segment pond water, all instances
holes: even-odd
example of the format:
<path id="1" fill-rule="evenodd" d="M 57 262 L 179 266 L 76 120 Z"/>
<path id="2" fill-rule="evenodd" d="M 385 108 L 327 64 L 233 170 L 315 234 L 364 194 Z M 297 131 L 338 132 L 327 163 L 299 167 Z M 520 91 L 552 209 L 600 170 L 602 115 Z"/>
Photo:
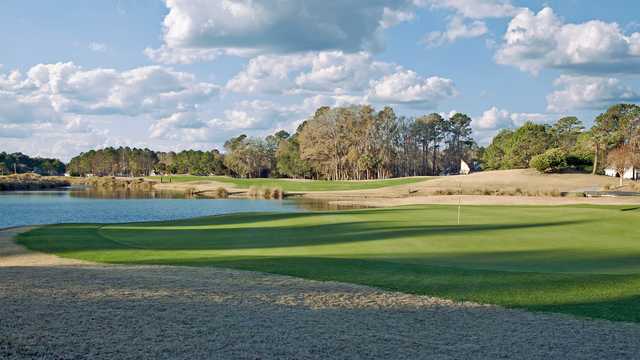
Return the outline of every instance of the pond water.
<path id="1" fill-rule="evenodd" d="M 180 194 L 149 192 L 139 193 L 125 192 L 98 192 L 88 189 L 69 189 L 67 190 L 8 192 L 0 192 L 0 228 L 16 226 L 61 223 L 108 223 L 167 220 L 240 212 L 258 212 L 267 211 L 294 212 L 332 209 L 326 204 L 293 200 L 210 199 L 186 198 Z"/>

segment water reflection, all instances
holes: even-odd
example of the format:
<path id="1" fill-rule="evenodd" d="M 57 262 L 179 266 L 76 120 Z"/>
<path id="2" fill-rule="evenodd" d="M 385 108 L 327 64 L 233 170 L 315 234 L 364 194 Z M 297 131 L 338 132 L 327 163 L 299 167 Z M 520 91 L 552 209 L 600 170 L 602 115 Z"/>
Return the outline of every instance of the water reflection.
<path id="1" fill-rule="evenodd" d="M 317 199 L 294 198 L 290 201 L 294 201 L 301 209 L 308 211 L 329 211 L 346 210 L 367 208 L 367 206 L 352 204 L 337 204 L 333 202 L 325 200 Z"/>
<path id="2" fill-rule="evenodd" d="M 71 188 L 63 190 L 0 192 L 0 228 L 15 226 L 60 223 L 110 223 L 167 220 L 242 212 L 279 212 L 330 211 L 357 208 L 353 206 L 343 206 L 332 204 L 327 201 L 304 199 L 266 200 L 242 199 L 222 199 L 188 198 L 184 193 L 170 192 L 119 190 L 98 190 L 90 188 Z"/>
<path id="3" fill-rule="evenodd" d="M 90 188 L 74 188 L 69 190 L 69 196 L 73 197 L 82 198 L 109 199 L 195 199 L 199 197 L 187 194 L 179 192 L 163 191 L 143 191 L 127 189 L 120 189 L 114 190 Z"/>

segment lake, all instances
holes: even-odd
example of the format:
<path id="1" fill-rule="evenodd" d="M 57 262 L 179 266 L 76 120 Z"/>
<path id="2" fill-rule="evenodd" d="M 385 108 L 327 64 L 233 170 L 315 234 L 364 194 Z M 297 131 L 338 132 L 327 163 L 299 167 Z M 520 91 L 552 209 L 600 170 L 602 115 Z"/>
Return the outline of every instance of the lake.
<path id="1" fill-rule="evenodd" d="M 67 190 L 10 192 L 0 192 L 0 228 L 19 226 L 59 223 L 109 223 L 168 220 L 240 212 L 261 212 L 266 211 L 293 212 L 331 209 L 325 204 L 294 200 L 209 199 L 194 198 L 188 199 L 179 194 L 150 192 L 143 193 L 119 192 L 98 192 L 88 189 L 71 189 Z"/>

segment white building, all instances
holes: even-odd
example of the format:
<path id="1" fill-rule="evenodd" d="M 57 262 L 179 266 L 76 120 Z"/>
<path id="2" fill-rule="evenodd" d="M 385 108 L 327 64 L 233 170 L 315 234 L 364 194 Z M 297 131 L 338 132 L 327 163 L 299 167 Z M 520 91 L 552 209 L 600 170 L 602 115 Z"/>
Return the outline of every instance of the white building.
<path id="1" fill-rule="evenodd" d="M 640 180 L 640 168 L 636 168 L 632 167 L 627 169 L 626 170 L 623 176 L 624 179 L 636 180 Z M 605 171 L 605 175 L 613 177 L 619 177 L 618 173 L 615 169 L 611 168 L 606 168 Z"/>
<path id="2" fill-rule="evenodd" d="M 471 171 L 471 170 L 468 164 L 463 160 L 461 160 L 460 168 L 460 172 L 458 172 L 462 175 L 468 175 Z"/>

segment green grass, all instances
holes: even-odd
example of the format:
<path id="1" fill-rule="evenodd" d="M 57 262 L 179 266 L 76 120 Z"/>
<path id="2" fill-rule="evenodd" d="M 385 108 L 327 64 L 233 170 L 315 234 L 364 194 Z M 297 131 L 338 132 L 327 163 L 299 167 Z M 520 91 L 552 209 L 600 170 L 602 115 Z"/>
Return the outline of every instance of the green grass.
<path id="1" fill-rule="evenodd" d="M 456 225 L 457 211 L 456 206 L 420 206 L 316 213 L 266 213 L 236 214 L 167 222 L 102 225 L 83 224 L 46 226 L 21 235 L 18 240 L 29 248 L 72 258 L 117 264 L 163 264 L 193 266 L 215 266 L 260 271 L 320 280 L 331 280 L 375 286 L 385 289 L 541 311 L 548 311 L 621 321 L 640 322 L 640 207 L 590 206 L 534 207 L 467 206 L 462 209 L 462 225 Z"/>
<path id="2" fill-rule="evenodd" d="M 303 191 L 331 191 L 354 190 L 374 189 L 392 186 L 410 184 L 426 181 L 432 177 L 411 177 L 364 181 L 343 181 L 309 180 L 273 179 L 268 178 L 246 179 L 226 177 L 227 176 L 201 176 L 179 175 L 170 177 L 172 182 L 182 182 L 213 181 L 231 184 L 235 187 L 245 189 L 253 186 L 273 188 L 278 187 L 288 192 Z M 160 180 L 159 176 L 149 178 L 155 180 Z M 166 180 L 168 176 L 162 177 Z"/>

